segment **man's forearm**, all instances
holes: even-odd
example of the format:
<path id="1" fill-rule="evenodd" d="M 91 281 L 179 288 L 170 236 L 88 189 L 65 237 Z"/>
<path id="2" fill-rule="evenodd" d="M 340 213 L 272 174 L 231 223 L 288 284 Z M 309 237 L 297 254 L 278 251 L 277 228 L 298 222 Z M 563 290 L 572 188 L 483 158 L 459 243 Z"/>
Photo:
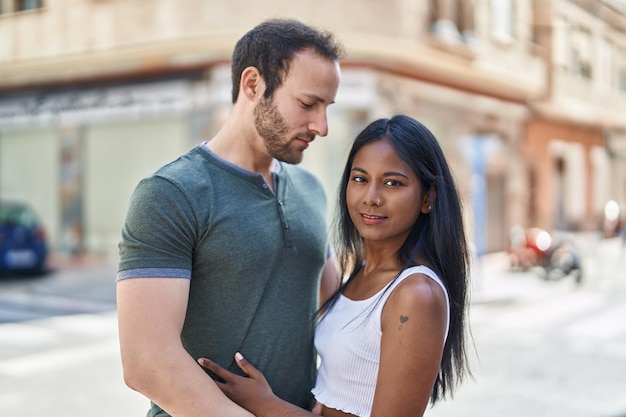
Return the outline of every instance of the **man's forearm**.
<path id="1" fill-rule="evenodd" d="M 220 417 L 224 416 L 241 417 L 254 417 L 250 413 L 227 398 L 212 379 L 208 375 L 189 355 L 186 351 L 168 355 L 163 355 L 161 349 L 161 355 L 152 359 L 144 354 L 142 359 L 132 367 L 125 367 L 125 379 L 129 387 L 141 393 L 174 417 Z"/>

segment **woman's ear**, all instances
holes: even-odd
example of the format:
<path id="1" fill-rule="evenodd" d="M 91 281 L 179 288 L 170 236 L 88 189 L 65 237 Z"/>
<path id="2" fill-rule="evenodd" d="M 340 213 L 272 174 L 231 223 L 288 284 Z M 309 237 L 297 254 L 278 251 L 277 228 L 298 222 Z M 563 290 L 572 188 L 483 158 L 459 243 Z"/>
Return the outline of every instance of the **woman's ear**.
<path id="1" fill-rule="evenodd" d="M 434 202 L 436 198 L 436 188 L 433 184 L 430 191 L 424 194 L 423 203 L 422 202 L 421 213 L 423 214 L 427 214 L 431 212 L 432 210 L 432 205 Z"/>
<path id="2" fill-rule="evenodd" d="M 248 67 L 242 72 L 240 86 L 240 94 L 243 94 L 250 101 L 254 101 L 263 95 L 265 87 L 264 80 L 259 71 L 256 67 Z"/>

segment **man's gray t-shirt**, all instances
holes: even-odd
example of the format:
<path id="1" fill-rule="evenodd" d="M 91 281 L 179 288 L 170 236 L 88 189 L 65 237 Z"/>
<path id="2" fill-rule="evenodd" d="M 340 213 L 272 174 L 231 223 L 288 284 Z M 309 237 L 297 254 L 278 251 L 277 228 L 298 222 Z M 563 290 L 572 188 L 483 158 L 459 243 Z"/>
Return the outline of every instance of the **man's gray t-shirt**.
<path id="1" fill-rule="evenodd" d="M 232 357 L 238 350 L 254 365 L 264 373 L 276 395 L 301 407 L 310 407 L 312 399 L 310 391 L 315 381 L 315 354 L 313 345 L 314 313 L 317 306 L 319 280 L 327 249 L 326 199 L 319 181 L 309 173 L 295 165 L 283 164 L 275 177 L 275 193 L 269 188 L 260 174 L 248 172 L 214 156 L 204 145 L 199 145 L 141 182 L 133 194 L 122 234 L 118 279 L 142 277 L 191 278 L 188 309 L 182 333 L 183 344 L 193 358 L 208 357 L 232 371 L 240 373 Z"/>

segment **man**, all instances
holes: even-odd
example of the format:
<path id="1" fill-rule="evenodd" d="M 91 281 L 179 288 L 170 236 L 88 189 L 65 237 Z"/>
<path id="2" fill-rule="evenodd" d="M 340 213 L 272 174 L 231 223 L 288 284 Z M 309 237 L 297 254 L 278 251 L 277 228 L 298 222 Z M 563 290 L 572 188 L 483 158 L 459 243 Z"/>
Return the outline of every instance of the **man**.
<path id="1" fill-rule="evenodd" d="M 315 355 L 312 341 L 320 278 L 326 287 L 336 288 L 337 275 L 328 256 L 326 200 L 319 180 L 295 165 L 302 161 L 304 151 L 317 136 L 327 136 L 327 107 L 334 102 L 340 79 L 339 61 L 342 51 L 331 35 L 293 20 L 267 20 L 243 36 L 234 48 L 232 67 L 233 107 L 224 125 L 212 140 L 196 147 L 140 183 L 133 194 L 121 238 L 117 290 L 120 341 L 125 383 L 153 401 L 148 416 L 251 416 L 247 411 L 230 402 L 196 360 L 208 356 L 225 367 L 237 372 L 232 355 L 240 350 L 264 372 L 276 395 L 305 409 L 313 406 L 310 390 L 315 380 Z"/>

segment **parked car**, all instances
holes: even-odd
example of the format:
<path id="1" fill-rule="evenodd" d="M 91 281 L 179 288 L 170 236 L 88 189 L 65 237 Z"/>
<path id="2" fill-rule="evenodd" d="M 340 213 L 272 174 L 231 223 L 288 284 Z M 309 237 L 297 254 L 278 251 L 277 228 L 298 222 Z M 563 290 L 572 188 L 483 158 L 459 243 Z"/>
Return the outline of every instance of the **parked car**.
<path id="1" fill-rule="evenodd" d="M 45 264 L 48 253 L 45 230 L 34 210 L 28 204 L 17 202 L 0 201 L 0 272 L 15 272 L 19 271 L 30 272 L 44 272 Z"/>

